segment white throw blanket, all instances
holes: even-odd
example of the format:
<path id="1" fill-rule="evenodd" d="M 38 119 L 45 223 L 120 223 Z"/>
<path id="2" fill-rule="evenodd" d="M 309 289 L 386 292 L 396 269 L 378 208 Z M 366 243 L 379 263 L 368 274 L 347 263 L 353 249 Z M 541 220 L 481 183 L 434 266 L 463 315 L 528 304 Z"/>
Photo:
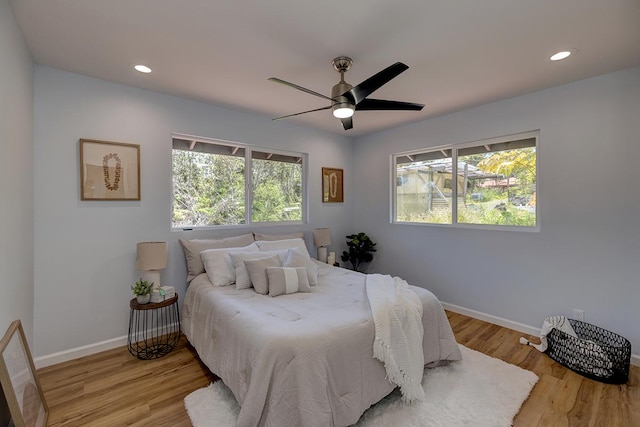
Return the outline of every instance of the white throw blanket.
<path id="1" fill-rule="evenodd" d="M 424 400 L 424 390 L 421 383 L 424 369 L 422 309 L 421 299 L 409 287 L 407 282 L 397 277 L 393 278 L 389 275 L 371 274 L 366 277 L 366 291 L 373 315 L 375 330 L 375 337 L 373 347 L 374 358 L 380 361 L 384 364 L 389 381 L 399 386 L 402 396 L 402 400 L 408 403 L 419 400 Z"/>
<path id="2" fill-rule="evenodd" d="M 534 344 L 522 337 L 520 339 L 521 344 L 532 346 L 541 352 L 545 352 L 548 347 L 547 335 L 555 328 L 575 338 L 577 338 L 576 334 L 568 320 L 565 316 L 552 316 L 546 318 L 540 332 L 540 344 Z"/>

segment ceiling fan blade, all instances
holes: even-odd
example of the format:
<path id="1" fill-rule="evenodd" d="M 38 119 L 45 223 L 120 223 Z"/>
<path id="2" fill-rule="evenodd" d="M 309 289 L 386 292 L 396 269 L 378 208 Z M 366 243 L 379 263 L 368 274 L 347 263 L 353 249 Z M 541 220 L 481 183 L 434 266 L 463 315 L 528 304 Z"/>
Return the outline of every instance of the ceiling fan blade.
<path id="1" fill-rule="evenodd" d="M 350 99 L 353 104 L 357 105 L 365 99 L 369 95 L 410 67 L 400 62 L 398 62 L 381 71 L 357 85 L 342 95 Z"/>
<path id="2" fill-rule="evenodd" d="M 356 110 L 361 111 L 388 110 L 417 111 L 421 111 L 424 105 L 415 103 L 395 101 L 376 99 L 372 99 L 368 98 L 363 100 L 358 104 L 356 106 Z"/>
<path id="3" fill-rule="evenodd" d="M 272 77 L 267 79 L 268 80 L 288 86 L 318 97 L 320 97 L 328 100 L 333 101 L 333 99 L 314 91 L 300 86 L 283 80 L 278 78 Z"/>
<path id="4" fill-rule="evenodd" d="M 277 120 L 281 119 L 295 116 L 312 112 L 320 111 L 329 109 L 332 107 L 330 106 L 325 106 L 327 107 L 323 107 L 316 109 L 306 111 L 292 114 L 287 115 L 274 118 L 271 120 Z"/>
<path id="5" fill-rule="evenodd" d="M 342 118 L 341 120 L 344 130 L 348 130 L 353 128 L 353 122 L 352 117 L 347 117 L 349 118 Z"/>

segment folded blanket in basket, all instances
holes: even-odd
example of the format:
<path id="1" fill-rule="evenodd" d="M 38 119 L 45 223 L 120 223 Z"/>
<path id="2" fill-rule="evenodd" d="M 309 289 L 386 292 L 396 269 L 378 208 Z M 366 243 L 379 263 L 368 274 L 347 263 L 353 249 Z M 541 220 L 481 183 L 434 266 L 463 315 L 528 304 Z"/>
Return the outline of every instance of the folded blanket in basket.
<path id="1" fill-rule="evenodd" d="M 568 320 L 565 316 L 552 316 L 546 318 L 540 332 L 540 344 L 535 344 L 530 342 L 523 337 L 520 338 L 520 343 L 526 345 L 531 345 L 539 351 L 544 353 L 548 347 L 547 335 L 555 328 L 576 339 L 579 344 L 576 348 L 576 352 L 587 357 L 589 362 L 581 368 L 596 375 L 603 376 L 610 375 L 613 365 L 606 351 L 603 350 L 601 346 L 592 341 L 579 338 Z"/>
<path id="2" fill-rule="evenodd" d="M 532 346 L 541 352 L 545 352 L 548 346 L 547 335 L 555 328 L 575 338 L 577 338 L 576 334 L 568 320 L 565 316 L 552 316 L 546 318 L 540 332 L 540 337 L 541 343 L 537 345 L 530 342 L 523 337 L 520 339 L 520 343 Z"/>

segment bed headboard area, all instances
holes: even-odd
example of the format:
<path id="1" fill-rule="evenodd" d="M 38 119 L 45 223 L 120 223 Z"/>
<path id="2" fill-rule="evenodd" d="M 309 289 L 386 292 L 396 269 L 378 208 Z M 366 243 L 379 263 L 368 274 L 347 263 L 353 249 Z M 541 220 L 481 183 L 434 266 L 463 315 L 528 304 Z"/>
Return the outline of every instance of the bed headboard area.
<path id="1" fill-rule="evenodd" d="M 250 232 L 236 236 L 214 239 L 178 239 L 181 245 L 185 256 L 187 271 L 187 283 L 200 274 L 206 272 L 200 254 L 204 251 L 210 249 L 235 248 L 247 246 L 251 244 L 255 241 L 274 241 L 300 238 L 304 240 L 304 231 L 281 234 L 267 234 Z"/>

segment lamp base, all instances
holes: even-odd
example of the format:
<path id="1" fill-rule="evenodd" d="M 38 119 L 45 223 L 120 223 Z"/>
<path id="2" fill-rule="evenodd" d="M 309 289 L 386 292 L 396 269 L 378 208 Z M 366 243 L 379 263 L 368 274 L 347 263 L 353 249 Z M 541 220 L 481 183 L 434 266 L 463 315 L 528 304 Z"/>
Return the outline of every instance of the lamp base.
<path id="1" fill-rule="evenodd" d="M 326 263 L 327 261 L 327 247 L 318 247 L 317 250 L 317 259 L 322 262 Z"/>
<path id="2" fill-rule="evenodd" d="M 147 281 L 149 283 L 153 283 L 152 289 L 157 289 L 161 286 L 160 281 L 160 272 L 156 270 L 149 270 L 143 272 L 142 279 L 143 280 Z"/>

